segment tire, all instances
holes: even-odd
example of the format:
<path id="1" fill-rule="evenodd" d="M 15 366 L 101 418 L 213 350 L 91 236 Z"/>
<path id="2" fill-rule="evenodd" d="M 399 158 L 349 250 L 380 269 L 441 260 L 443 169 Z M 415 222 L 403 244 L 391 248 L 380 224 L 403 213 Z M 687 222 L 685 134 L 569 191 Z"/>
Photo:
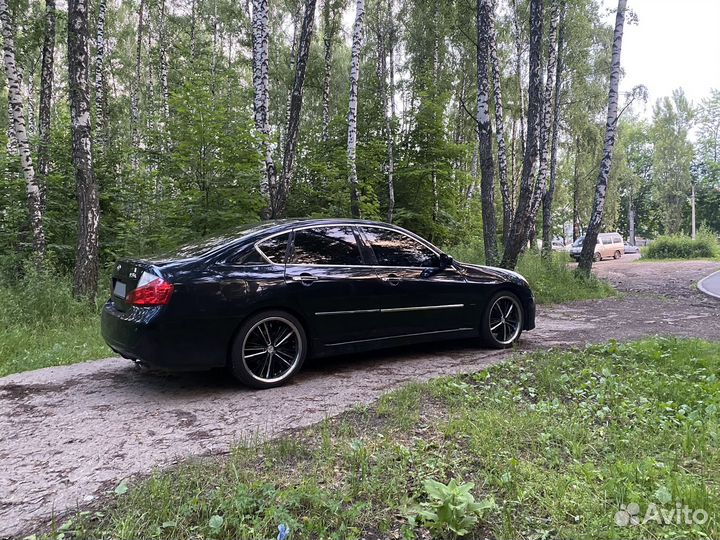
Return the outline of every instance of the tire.
<path id="1" fill-rule="evenodd" d="M 622 255 L 620 251 L 619 250 L 615 252 L 613 257 L 614 257 L 615 260 L 620 259 Z"/>
<path id="2" fill-rule="evenodd" d="M 237 333 L 231 349 L 230 368 L 234 377 L 247 386 L 259 389 L 265 389 L 280 386 L 286 383 L 302 368 L 307 352 L 307 337 L 302 325 L 296 317 L 284 311 L 273 310 L 259 313 L 246 320 Z"/>
<path id="3" fill-rule="evenodd" d="M 524 321 L 524 313 L 521 302 L 516 295 L 509 291 L 500 291 L 491 298 L 486 307 L 481 318 L 480 334 L 484 343 L 491 348 L 502 349 L 511 347 L 521 337 Z M 508 312 L 511 316 L 506 319 Z M 512 310 L 509 309 L 512 304 Z"/>
<path id="4" fill-rule="evenodd" d="M 602 255 L 598 252 L 597 251 L 594 255 L 593 259 L 595 262 L 599 262 L 602 261 Z"/>

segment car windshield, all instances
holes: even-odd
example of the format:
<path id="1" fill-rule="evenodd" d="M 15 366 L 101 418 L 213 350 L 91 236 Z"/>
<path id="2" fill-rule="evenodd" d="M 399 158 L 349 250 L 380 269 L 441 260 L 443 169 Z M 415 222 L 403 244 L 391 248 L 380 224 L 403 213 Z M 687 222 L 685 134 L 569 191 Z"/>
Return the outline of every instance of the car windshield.
<path id="1" fill-rule="evenodd" d="M 582 245 L 583 244 L 584 236 L 580 236 L 572 245 L 575 247 L 578 247 Z"/>
<path id="2" fill-rule="evenodd" d="M 247 224 L 230 230 L 220 235 L 205 238 L 198 241 L 181 246 L 164 254 L 166 256 L 177 258 L 194 258 L 203 256 L 231 241 L 237 240 L 243 237 L 248 236 L 261 231 L 278 223 L 274 222 L 257 222 L 255 223 Z"/>

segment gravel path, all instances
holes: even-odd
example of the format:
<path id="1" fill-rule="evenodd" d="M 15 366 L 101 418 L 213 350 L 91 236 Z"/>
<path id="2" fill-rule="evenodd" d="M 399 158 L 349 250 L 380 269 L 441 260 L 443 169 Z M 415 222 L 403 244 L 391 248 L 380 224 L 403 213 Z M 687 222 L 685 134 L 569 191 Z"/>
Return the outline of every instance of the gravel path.
<path id="1" fill-rule="evenodd" d="M 473 342 L 455 342 L 313 362 L 289 386 L 260 392 L 240 387 L 222 373 L 159 375 L 136 369 L 129 361 L 115 358 L 18 374 L 0 379 L 0 537 L 16 535 L 59 513 L 88 502 L 116 486 L 122 478 L 147 472 L 189 456 L 221 454 L 237 439 L 274 436 L 288 429 L 309 425 L 359 404 L 368 404 L 387 391 L 409 381 L 423 381 L 437 376 L 477 370 L 506 358 L 509 353 L 478 349 Z M 538 329 L 524 335 L 520 349 L 528 350 L 605 341 L 609 339 L 628 340 L 655 334 L 700 337 L 720 342 L 720 302 L 697 291 L 693 283 L 720 268 L 719 263 L 629 263 L 627 258 L 599 263 L 596 270 L 627 294 L 617 298 L 538 308 Z"/>

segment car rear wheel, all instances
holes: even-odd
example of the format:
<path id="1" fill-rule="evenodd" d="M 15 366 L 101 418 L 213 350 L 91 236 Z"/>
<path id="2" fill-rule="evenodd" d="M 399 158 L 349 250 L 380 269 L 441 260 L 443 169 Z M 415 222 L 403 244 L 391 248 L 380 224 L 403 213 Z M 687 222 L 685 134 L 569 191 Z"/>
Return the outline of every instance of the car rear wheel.
<path id="1" fill-rule="evenodd" d="M 514 342 L 518 340 L 521 334 L 524 319 L 522 306 L 516 295 L 508 291 L 502 291 L 492 297 L 483 315 L 481 323 L 481 337 L 488 346 L 499 349 L 511 347 Z"/>
<path id="2" fill-rule="evenodd" d="M 293 316 L 283 311 L 267 311 L 253 316 L 242 325 L 234 341 L 231 353 L 231 369 L 234 376 L 243 383 L 254 388 L 265 389 L 283 385 L 297 373 L 303 364 L 307 350 L 307 339 L 301 323 Z"/>
<path id="3" fill-rule="evenodd" d="M 614 259 L 618 259 L 621 258 L 621 252 L 619 250 L 614 253 Z"/>
<path id="4" fill-rule="evenodd" d="M 595 252 L 593 260 L 596 262 L 598 262 L 602 260 L 602 256 L 599 252 Z"/>

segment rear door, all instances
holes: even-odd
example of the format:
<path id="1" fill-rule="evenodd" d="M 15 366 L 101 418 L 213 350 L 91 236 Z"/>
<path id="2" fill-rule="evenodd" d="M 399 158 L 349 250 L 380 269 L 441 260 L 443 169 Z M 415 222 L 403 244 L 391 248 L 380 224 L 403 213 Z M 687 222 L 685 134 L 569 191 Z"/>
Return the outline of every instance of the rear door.
<path id="1" fill-rule="evenodd" d="M 366 263 L 359 245 L 355 227 L 351 225 L 324 225 L 293 230 L 291 251 L 286 268 L 286 281 L 295 304 L 301 311 L 310 328 L 310 337 L 324 344 L 339 344 L 375 337 L 378 324 L 379 306 L 378 292 L 381 283 L 374 269 Z"/>
<path id="2" fill-rule="evenodd" d="M 378 226 L 361 226 L 364 240 L 371 249 L 375 259 L 375 268 L 382 283 L 380 306 L 381 311 L 380 328 L 384 337 L 449 331 L 477 327 L 480 322 L 472 320 L 474 300 L 468 297 L 469 290 L 464 277 L 455 267 L 441 269 L 439 253 L 418 240 L 397 230 Z"/>

